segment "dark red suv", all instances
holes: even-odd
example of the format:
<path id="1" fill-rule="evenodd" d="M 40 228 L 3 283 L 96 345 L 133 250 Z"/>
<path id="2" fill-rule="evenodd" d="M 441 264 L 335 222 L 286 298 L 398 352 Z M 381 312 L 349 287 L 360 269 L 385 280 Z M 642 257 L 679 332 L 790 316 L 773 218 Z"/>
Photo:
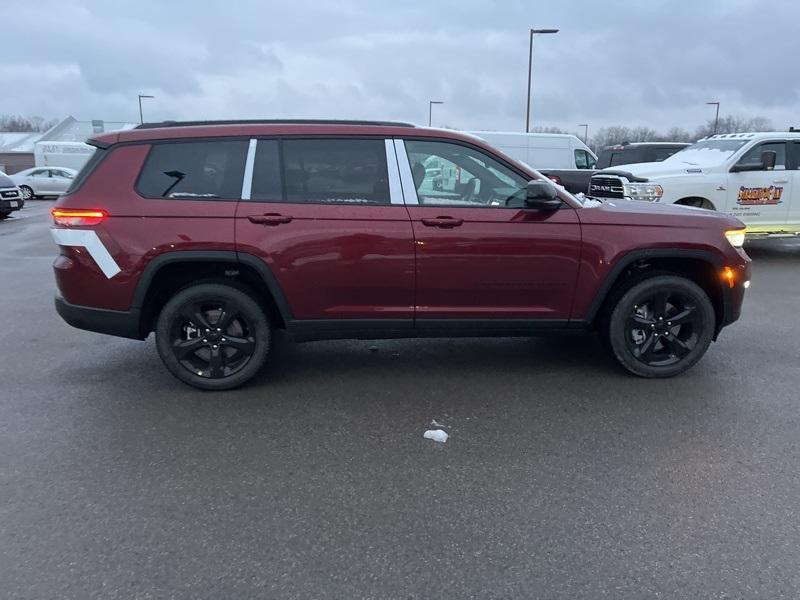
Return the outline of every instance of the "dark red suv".
<path id="1" fill-rule="evenodd" d="M 53 211 L 53 236 L 61 251 L 53 266 L 61 296 L 56 299 L 57 312 L 74 327 L 142 340 L 155 330 L 158 351 L 167 368 L 182 381 L 204 389 L 224 389 L 242 385 L 260 369 L 269 353 L 272 330 L 283 327 L 297 340 L 465 336 L 517 336 L 598 331 L 619 363 L 631 372 L 644 377 L 672 376 L 696 364 L 723 327 L 738 319 L 749 276 L 749 260 L 742 249 L 743 225 L 739 220 L 707 210 L 629 202 L 580 201 L 524 166 L 470 135 L 385 122 L 257 121 L 147 124 L 135 130 L 99 136 L 90 142 L 98 149 Z"/>

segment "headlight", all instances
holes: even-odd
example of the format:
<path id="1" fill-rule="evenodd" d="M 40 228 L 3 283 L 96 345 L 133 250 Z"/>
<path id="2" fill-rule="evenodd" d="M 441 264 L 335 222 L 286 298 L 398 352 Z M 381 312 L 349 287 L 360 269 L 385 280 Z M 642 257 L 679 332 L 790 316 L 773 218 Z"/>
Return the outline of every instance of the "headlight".
<path id="1" fill-rule="evenodd" d="M 628 183 L 623 185 L 624 191 L 624 195 L 634 200 L 649 201 L 656 201 L 661 198 L 663 194 L 663 190 L 662 186 L 656 184 L 642 183 Z"/>
<path id="2" fill-rule="evenodd" d="M 725 236 L 734 248 L 741 248 L 745 240 L 746 229 L 734 229 L 725 231 Z"/>

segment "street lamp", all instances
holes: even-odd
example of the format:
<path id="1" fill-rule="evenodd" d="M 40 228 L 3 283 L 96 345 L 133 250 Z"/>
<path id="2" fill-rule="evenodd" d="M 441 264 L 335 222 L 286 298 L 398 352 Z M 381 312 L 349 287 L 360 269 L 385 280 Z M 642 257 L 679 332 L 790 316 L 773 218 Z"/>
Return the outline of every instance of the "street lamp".
<path id="1" fill-rule="evenodd" d="M 440 105 L 445 103 L 442 101 L 436 101 L 430 100 L 429 103 L 429 121 L 428 126 L 430 127 L 432 124 L 432 107 L 435 103 L 436 104 Z"/>
<path id="2" fill-rule="evenodd" d="M 588 124 L 580 124 L 577 126 L 582 127 L 584 127 L 584 144 L 587 144 L 588 136 Z"/>
<path id="3" fill-rule="evenodd" d="M 529 52 L 528 77 L 527 96 L 526 121 L 526 133 L 529 132 L 530 127 L 530 114 L 531 92 L 532 55 L 534 34 L 554 34 L 559 32 L 559 29 L 530 29 Z"/>
<path id="4" fill-rule="evenodd" d="M 143 122 L 142 105 L 142 99 L 152 99 L 155 97 L 151 95 L 144 95 L 140 94 L 139 93 L 138 98 L 140 117 L 140 124 L 144 123 Z"/>
<path id="5" fill-rule="evenodd" d="M 713 134 L 711 135 L 716 135 L 718 128 L 719 112 L 720 102 L 716 101 L 711 101 L 713 102 L 708 102 L 705 104 L 710 105 L 715 105 L 716 107 L 716 112 L 714 126 Z"/>

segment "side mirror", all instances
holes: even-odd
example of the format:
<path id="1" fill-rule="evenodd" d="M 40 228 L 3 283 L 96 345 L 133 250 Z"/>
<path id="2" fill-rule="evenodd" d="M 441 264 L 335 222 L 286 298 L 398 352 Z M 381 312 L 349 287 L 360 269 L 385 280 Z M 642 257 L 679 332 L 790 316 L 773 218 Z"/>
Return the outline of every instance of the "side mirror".
<path id="1" fill-rule="evenodd" d="M 562 202 L 559 198 L 555 186 L 543 180 L 530 180 L 527 185 L 525 206 L 528 208 L 543 210 L 556 210 L 561 206 Z"/>

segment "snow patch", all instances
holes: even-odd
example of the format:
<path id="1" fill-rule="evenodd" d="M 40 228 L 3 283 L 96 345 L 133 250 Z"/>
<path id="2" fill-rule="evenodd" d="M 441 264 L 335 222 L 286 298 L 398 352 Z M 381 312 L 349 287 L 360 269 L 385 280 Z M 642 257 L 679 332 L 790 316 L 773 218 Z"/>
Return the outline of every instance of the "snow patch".
<path id="1" fill-rule="evenodd" d="M 436 429 L 434 430 L 429 430 L 425 431 L 423 437 L 430 440 L 441 443 L 445 443 L 448 438 L 448 434 L 444 431 L 440 429 Z"/>

